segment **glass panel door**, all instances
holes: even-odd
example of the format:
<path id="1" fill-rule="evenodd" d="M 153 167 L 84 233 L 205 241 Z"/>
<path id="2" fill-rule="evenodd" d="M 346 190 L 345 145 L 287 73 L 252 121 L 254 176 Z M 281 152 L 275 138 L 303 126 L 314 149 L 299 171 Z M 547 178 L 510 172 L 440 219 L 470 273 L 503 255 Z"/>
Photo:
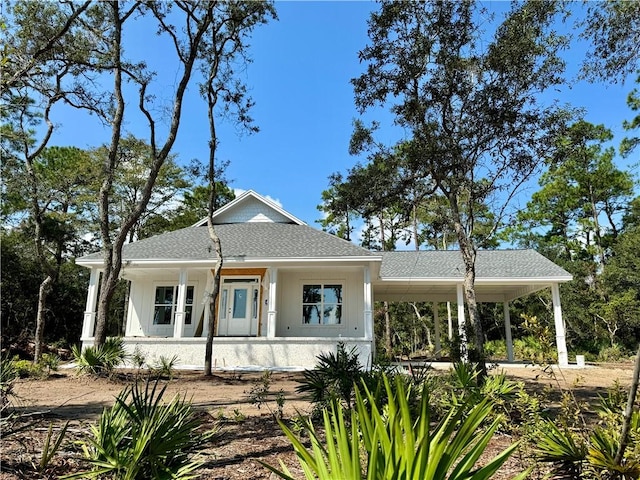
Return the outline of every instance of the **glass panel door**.
<path id="1" fill-rule="evenodd" d="M 238 280 L 231 282 L 226 282 L 222 288 L 220 302 L 218 335 L 227 336 L 247 336 L 251 335 L 251 321 L 257 317 L 258 296 L 257 289 L 253 284 L 246 282 L 241 284 Z"/>

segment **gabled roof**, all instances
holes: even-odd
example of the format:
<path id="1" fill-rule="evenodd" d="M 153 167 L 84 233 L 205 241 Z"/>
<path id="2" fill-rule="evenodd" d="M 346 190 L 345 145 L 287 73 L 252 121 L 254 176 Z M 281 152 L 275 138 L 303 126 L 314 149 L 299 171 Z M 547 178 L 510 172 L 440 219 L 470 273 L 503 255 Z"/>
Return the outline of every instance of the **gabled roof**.
<path id="1" fill-rule="evenodd" d="M 212 216 L 214 224 L 243 223 L 273 222 L 276 223 L 291 223 L 299 225 L 306 225 L 304 222 L 283 209 L 279 205 L 267 198 L 260 195 L 251 189 L 243 193 L 230 202 L 219 209 Z M 193 226 L 202 226 L 207 224 L 207 220 L 205 217 Z"/>
<path id="2" fill-rule="evenodd" d="M 464 265 L 459 251 L 415 251 L 371 252 L 350 242 L 308 226 L 273 202 L 249 190 L 214 213 L 215 230 L 220 238 L 225 264 L 259 265 L 264 266 L 274 264 L 297 266 L 313 263 L 333 266 L 355 262 L 365 262 L 375 266 L 372 272 L 372 281 L 376 298 L 392 300 L 416 298 L 421 301 L 446 298 L 455 301 L 457 287 L 464 278 Z M 505 301 L 545 288 L 549 285 L 571 280 L 571 274 L 533 250 L 494 250 L 478 252 L 476 264 L 476 292 L 479 301 Z M 123 261 L 131 266 L 158 267 L 165 265 L 189 265 L 210 268 L 216 260 L 205 219 L 193 226 L 162 234 L 125 245 L 122 254 Z M 102 253 L 95 253 L 75 260 L 80 265 L 100 267 L 103 261 Z"/>
<path id="3" fill-rule="evenodd" d="M 225 261 L 280 259 L 363 259 L 380 260 L 378 255 L 347 241 L 303 224 L 275 223 L 258 222 L 254 223 L 221 224 L 214 227 L 220 239 Z M 169 232 L 128 244 L 123 247 L 123 262 L 145 262 L 214 261 L 215 257 L 206 226 L 193 226 Z M 102 253 L 93 253 L 77 260 L 77 264 L 94 264 L 102 261 Z"/>

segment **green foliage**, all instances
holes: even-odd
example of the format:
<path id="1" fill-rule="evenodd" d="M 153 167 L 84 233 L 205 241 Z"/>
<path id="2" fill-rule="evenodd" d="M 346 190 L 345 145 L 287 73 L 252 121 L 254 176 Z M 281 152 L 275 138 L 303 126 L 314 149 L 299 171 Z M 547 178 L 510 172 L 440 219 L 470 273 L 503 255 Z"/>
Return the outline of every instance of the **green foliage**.
<path id="1" fill-rule="evenodd" d="M 109 337 L 102 346 L 96 347 L 90 346 L 81 351 L 76 344 L 72 348 L 72 354 L 77 365 L 76 368 L 79 373 L 86 373 L 94 375 L 110 375 L 116 367 L 120 366 L 127 358 L 123 339 L 118 337 Z"/>
<path id="2" fill-rule="evenodd" d="M 520 327 L 526 335 L 514 341 L 514 356 L 531 362 L 540 365 L 547 365 L 557 361 L 557 351 L 555 347 L 555 343 L 554 332 L 546 322 L 539 320 L 537 316 L 532 316 L 522 313 L 520 317 L 524 320 Z"/>
<path id="3" fill-rule="evenodd" d="M 46 368 L 49 375 L 53 371 L 57 371 L 59 367 L 60 362 L 60 358 L 58 355 L 50 353 L 44 353 L 40 360 L 40 365 L 44 368 Z"/>
<path id="4" fill-rule="evenodd" d="M 276 419 L 281 419 L 283 416 L 283 411 L 286 400 L 284 394 L 284 390 L 280 389 L 275 395 L 274 401 L 276 405 L 275 409 L 272 410 L 270 406 L 270 397 L 274 397 L 271 391 L 272 373 L 270 370 L 265 370 L 262 375 L 259 381 L 255 382 L 248 393 L 249 399 L 252 405 L 256 405 L 259 410 L 264 405 Z"/>
<path id="5" fill-rule="evenodd" d="M 506 342 L 503 340 L 490 340 L 485 343 L 484 348 L 484 352 L 488 360 L 506 359 L 507 355 Z"/>
<path id="6" fill-rule="evenodd" d="M 7 355 L 3 354 L 0 358 L 0 418 L 5 418 L 5 411 L 10 407 L 12 398 L 14 394 L 13 388 L 15 380 L 20 376 L 14 360 Z"/>
<path id="7" fill-rule="evenodd" d="M 297 393 L 308 394 L 312 402 L 320 407 L 327 406 L 336 401 L 341 402 L 348 411 L 351 407 L 353 397 L 354 385 L 359 382 L 364 373 L 355 347 L 348 352 L 344 343 L 339 342 L 336 353 L 330 352 L 318 355 L 316 366 L 311 370 L 305 370 L 300 385 L 296 389 Z"/>
<path id="8" fill-rule="evenodd" d="M 41 363 L 35 364 L 30 360 L 21 360 L 16 357 L 13 361 L 14 367 L 16 371 L 19 378 L 41 378 L 47 376 Z"/>
<path id="9" fill-rule="evenodd" d="M 598 353 L 596 360 L 599 362 L 613 362 L 618 361 L 629 358 L 629 352 L 626 352 L 620 345 L 616 344 L 615 345 L 607 347 L 602 348 Z"/>
<path id="10" fill-rule="evenodd" d="M 335 403 L 331 408 L 323 410 L 324 430 L 323 441 L 312 425 L 308 425 L 311 447 L 307 448 L 291 430 L 281 423 L 281 427 L 294 446 L 306 478 L 311 479 L 419 479 L 489 479 L 518 447 L 515 443 L 479 468 L 476 463 L 485 450 L 501 420 L 496 417 L 486 428 L 482 427 L 492 411 L 491 401 L 486 399 L 475 405 L 466 404 L 453 407 L 445 418 L 434 427 L 431 423 L 428 387 L 423 388 L 418 415 L 412 415 L 408 400 L 409 396 L 400 378 L 396 378 L 396 385 L 392 388 L 389 381 L 385 376 L 384 383 L 389 400 L 384 410 L 377 408 L 372 393 L 366 388 L 355 388 L 355 404 L 347 423 L 341 404 Z M 264 465 L 282 478 L 290 479 L 294 478 L 283 463 L 280 470 L 268 465 Z M 525 478 L 526 472 L 512 478 Z"/>
<path id="11" fill-rule="evenodd" d="M 566 421 L 565 414 L 558 415 L 560 420 L 555 422 L 547 420 L 540 424 L 536 440 L 535 456 L 539 461 L 550 463 L 555 474 L 572 479 L 597 479 L 604 478 L 637 479 L 640 475 L 640 412 L 636 409 L 632 414 L 627 448 L 621 462 L 616 462 L 615 458 L 620 444 L 624 409 L 626 398 L 624 391 L 617 384 L 607 390 L 607 395 L 601 398 L 600 404 L 596 411 L 600 420 L 597 425 L 591 427 L 583 422 Z M 574 404 L 574 416 L 583 416 L 584 405 Z M 567 403 L 564 399 L 563 404 Z"/>
<path id="12" fill-rule="evenodd" d="M 82 446 L 85 458 L 92 466 L 91 470 L 71 475 L 65 478 L 98 478 L 106 476 L 109 478 L 127 480 L 152 478 L 157 479 L 184 479 L 195 478 L 194 472 L 202 464 L 191 457 L 197 450 L 216 433 L 212 431 L 200 433 L 201 422 L 189 402 L 177 395 L 168 403 L 162 402 L 166 386 L 158 390 L 158 381 L 152 384 L 148 381 L 142 386 L 137 380 L 132 386 L 125 388 L 118 396 L 114 405 L 110 408 L 104 410 L 97 424 L 91 427 L 91 436 Z"/>
<path id="13" fill-rule="evenodd" d="M 175 366 L 179 361 L 179 357 L 176 355 L 174 355 L 170 358 L 161 355 L 150 369 L 152 374 L 159 377 L 172 379 L 174 375 Z"/>
<path id="14" fill-rule="evenodd" d="M 573 274 L 574 280 L 561 287 L 564 315 L 567 320 L 567 335 L 573 349 L 595 353 L 604 346 L 619 343 L 634 349 L 633 341 L 639 332 L 640 286 L 635 274 L 638 261 L 639 236 L 633 225 L 633 203 L 635 182 L 632 173 L 621 169 L 616 165 L 614 148 L 608 146 L 614 135 L 606 127 L 579 120 L 555 139 L 553 153 L 546 158 L 547 170 L 539 179 L 540 190 L 533 194 L 525 209 L 518 214 L 519 227 L 511 240 L 519 240 L 522 246 L 535 248 Z M 524 311 L 541 319 L 552 317 L 548 306 L 540 312 L 528 307 Z"/>
<path id="15" fill-rule="evenodd" d="M 146 361 L 146 355 L 140 350 L 139 346 L 136 346 L 133 353 L 131 354 L 130 358 L 133 365 L 137 370 L 141 369 L 145 365 Z"/>
<path id="16" fill-rule="evenodd" d="M 38 288 L 41 281 L 39 265 L 36 258 L 32 240 L 26 233 L 15 230 L 7 231 L 0 229 L 0 262 L 2 266 L 2 275 L 0 279 L 0 285 L 2 292 L 0 298 L 2 339 L 4 343 L 20 337 L 24 331 L 32 332 L 35 327 L 35 320 L 37 306 Z"/>
<path id="17" fill-rule="evenodd" d="M 637 2 L 621 0 L 611 0 L 606 2 L 595 4 L 590 4 L 585 18 L 578 23 L 578 27 L 582 27 L 581 37 L 591 41 L 591 47 L 584 60 L 583 69 L 584 75 L 591 80 L 600 80 L 613 83 L 624 82 L 625 76 L 637 73 L 640 56 L 637 46 L 640 42 L 640 6 Z"/>
<path id="18" fill-rule="evenodd" d="M 587 450 L 582 438 L 566 430 L 562 430 L 552 421 L 547 420 L 540 426 L 540 436 L 538 437 L 537 458 L 542 462 L 548 462 L 553 464 L 553 469 L 559 473 L 561 472 L 565 475 L 571 475 L 571 478 L 580 478 L 582 471 L 582 464 L 585 458 Z"/>
<path id="19" fill-rule="evenodd" d="M 69 423 L 69 421 L 67 421 L 60 430 L 56 438 L 53 438 L 53 423 L 50 423 L 47 435 L 45 438 L 45 442 L 43 446 L 40 462 L 38 464 L 37 469 L 40 473 L 44 472 L 59 449 L 65 437 Z"/>
<path id="20" fill-rule="evenodd" d="M 41 280 L 41 270 L 35 255 L 34 243 L 30 232 L 21 228 L 16 228 L 8 232 L 4 231 L 0 232 L 0 243 L 2 268 L 0 306 L 2 311 L 1 326 L 3 343 L 8 345 L 16 341 L 21 341 L 32 336 L 34 331 L 39 287 Z M 88 280 L 88 270 L 68 261 L 63 263 L 60 269 L 59 278 L 47 300 L 45 341 L 50 342 L 61 341 L 66 345 L 72 345 L 79 340 L 85 303 Z M 81 252 L 82 245 L 75 245 L 76 251 Z"/>

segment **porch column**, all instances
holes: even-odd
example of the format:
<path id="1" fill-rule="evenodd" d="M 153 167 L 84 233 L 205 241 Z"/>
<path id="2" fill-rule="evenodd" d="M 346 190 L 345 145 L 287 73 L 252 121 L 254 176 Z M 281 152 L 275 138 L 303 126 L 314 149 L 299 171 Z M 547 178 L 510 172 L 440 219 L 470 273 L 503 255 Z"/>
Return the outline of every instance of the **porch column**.
<path id="1" fill-rule="evenodd" d="M 509 363 L 514 361 L 513 347 L 511 326 L 510 319 L 509 303 L 506 299 L 503 303 L 504 316 L 505 328 L 505 335 L 506 343 L 507 359 Z"/>
<path id="2" fill-rule="evenodd" d="M 276 303 L 277 295 L 277 277 L 278 269 L 271 267 L 269 270 L 269 285 L 268 302 L 267 325 L 267 337 L 272 338 L 276 336 L 276 329 L 277 307 Z"/>
<path id="3" fill-rule="evenodd" d="M 98 286 L 100 275 L 100 271 L 96 268 L 92 266 L 90 273 L 89 286 L 88 286 L 86 306 L 84 314 L 81 338 L 86 339 L 93 337 L 94 333 L 96 316 L 96 310 L 98 291 Z"/>
<path id="4" fill-rule="evenodd" d="M 439 306 L 438 302 L 433 302 L 432 306 L 433 312 L 434 331 L 435 339 L 435 357 L 440 358 L 441 347 L 440 336 L 440 331 L 439 310 Z"/>
<path id="5" fill-rule="evenodd" d="M 186 268 L 180 269 L 177 293 L 177 298 L 176 309 L 174 317 L 174 338 L 181 338 L 184 333 L 184 321 L 185 317 L 186 295 L 188 274 Z"/>
<path id="6" fill-rule="evenodd" d="M 374 330 L 372 310 L 373 301 L 372 288 L 370 274 L 370 270 L 367 265 L 364 269 L 364 338 L 371 341 L 374 337 Z"/>
<path id="7" fill-rule="evenodd" d="M 457 306 L 458 326 L 459 336 L 460 340 L 461 360 L 466 361 L 468 360 L 468 351 L 466 343 L 467 339 L 466 338 L 465 324 L 466 324 L 464 307 L 463 284 L 458 284 L 456 289 L 457 297 Z"/>
<path id="8" fill-rule="evenodd" d="M 556 336 L 556 341 L 558 357 L 558 364 L 560 367 L 564 367 L 568 366 L 568 354 L 566 345 L 564 321 L 563 322 L 560 297 L 558 284 L 554 282 L 551 286 Z"/>

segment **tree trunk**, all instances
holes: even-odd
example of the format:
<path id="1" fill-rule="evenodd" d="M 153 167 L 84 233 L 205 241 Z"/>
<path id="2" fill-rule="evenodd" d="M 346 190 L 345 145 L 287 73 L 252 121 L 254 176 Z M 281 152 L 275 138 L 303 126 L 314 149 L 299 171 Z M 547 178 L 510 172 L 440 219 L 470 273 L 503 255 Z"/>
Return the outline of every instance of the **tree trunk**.
<path id="1" fill-rule="evenodd" d="M 475 348 L 471 350 L 470 359 L 473 363 L 477 363 L 481 380 L 485 377 L 487 373 L 484 355 L 484 333 L 480 317 L 478 312 L 477 303 L 475 292 L 475 263 L 472 268 L 466 267 L 464 283 L 464 294 L 465 300 L 469 314 L 470 321 L 474 330 L 474 340 Z"/>
<path id="2" fill-rule="evenodd" d="M 131 231 L 144 213 L 151 198 L 158 174 L 174 145 L 179 129 L 184 96 L 189 85 L 194 65 L 198 57 L 203 36 L 211 24 L 215 2 L 203 3 L 204 10 L 194 30 L 187 29 L 188 34 L 184 44 L 180 46 L 176 43 L 176 57 L 183 69 L 174 94 L 170 121 L 164 144 L 159 148 L 156 136 L 156 120 L 147 107 L 145 93 L 148 85 L 146 81 L 137 84 L 140 95 L 138 109 L 147 120 L 152 151 L 152 164 L 140 198 L 135 207 L 120 224 L 120 231 L 112 235 L 109 211 L 110 196 L 118 162 L 118 153 L 126 103 L 123 91 L 123 75 L 125 68 L 122 64 L 122 35 L 124 22 L 132 18 L 133 7 L 121 15 L 119 2 L 108 2 L 112 12 L 113 31 L 112 40 L 114 85 L 113 90 L 113 114 L 109 121 L 111 125 L 111 138 L 108 150 L 108 158 L 104 163 L 105 178 L 100 190 L 100 226 L 104 252 L 104 267 L 96 321 L 95 346 L 101 346 L 106 339 L 106 325 L 108 306 L 116 288 L 122 265 L 122 248 Z M 151 4 L 150 8 L 156 16 L 160 15 Z M 195 10 L 189 16 L 195 15 Z"/>
<path id="3" fill-rule="evenodd" d="M 479 376 L 479 381 L 483 382 L 487 373 L 484 355 L 484 332 L 478 312 L 477 303 L 475 292 L 475 273 L 476 251 L 475 246 L 469 232 L 473 232 L 473 225 L 469 227 L 468 231 L 464 228 L 458 204 L 458 199 L 453 193 L 448 198 L 452 212 L 454 228 L 456 233 L 460 250 L 465 268 L 463 288 L 464 298 L 469 314 L 469 318 L 474 330 L 474 348 L 470 360 L 477 365 Z"/>
<path id="4" fill-rule="evenodd" d="M 35 340 L 34 363 L 38 363 L 41 359 L 43 351 L 44 337 L 45 323 L 46 303 L 48 295 L 52 290 L 54 278 L 49 274 L 41 284 L 39 290 L 38 304 L 36 321 Z"/>
<path id="5" fill-rule="evenodd" d="M 216 309 L 215 308 L 220 287 L 220 278 L 223 262 L 221 243 L 219 238 L 213 226 L 211 215 L 209 215 L 208 222 L 208 229 L 209 235 L 216 253 L 217 259 L 213 272 L 213 277 L 212 292 L 210 293 L 209 304 L 210 313 L 206 344 L 205 348 L 204 371 L 204 376 L 212 376 L 212 370 L 213 340 L 215 333 L 214 329 L 215 325 Z"/>
<path id="6" fill-rule="evenodd" d="M 124 301 L 123 312 L 123 318 L 121 332 L 121 336 L 124 337 L 126 336 L 127 320 L 128 316 L 129 304 L 131 293 L 131 282 L 127 281 Z"/>
<path id="7" fill-rule="evenodd" d="M 100 293 L 98 299 L 94 340 L 94 347 L 100 347 L 105 343 L 107 336 L 107 331 L 108 311 L 117 283 L 117 276 L 116 281 L 112 281 L 109 276 L 103 274 L 100 284 Z"/>

